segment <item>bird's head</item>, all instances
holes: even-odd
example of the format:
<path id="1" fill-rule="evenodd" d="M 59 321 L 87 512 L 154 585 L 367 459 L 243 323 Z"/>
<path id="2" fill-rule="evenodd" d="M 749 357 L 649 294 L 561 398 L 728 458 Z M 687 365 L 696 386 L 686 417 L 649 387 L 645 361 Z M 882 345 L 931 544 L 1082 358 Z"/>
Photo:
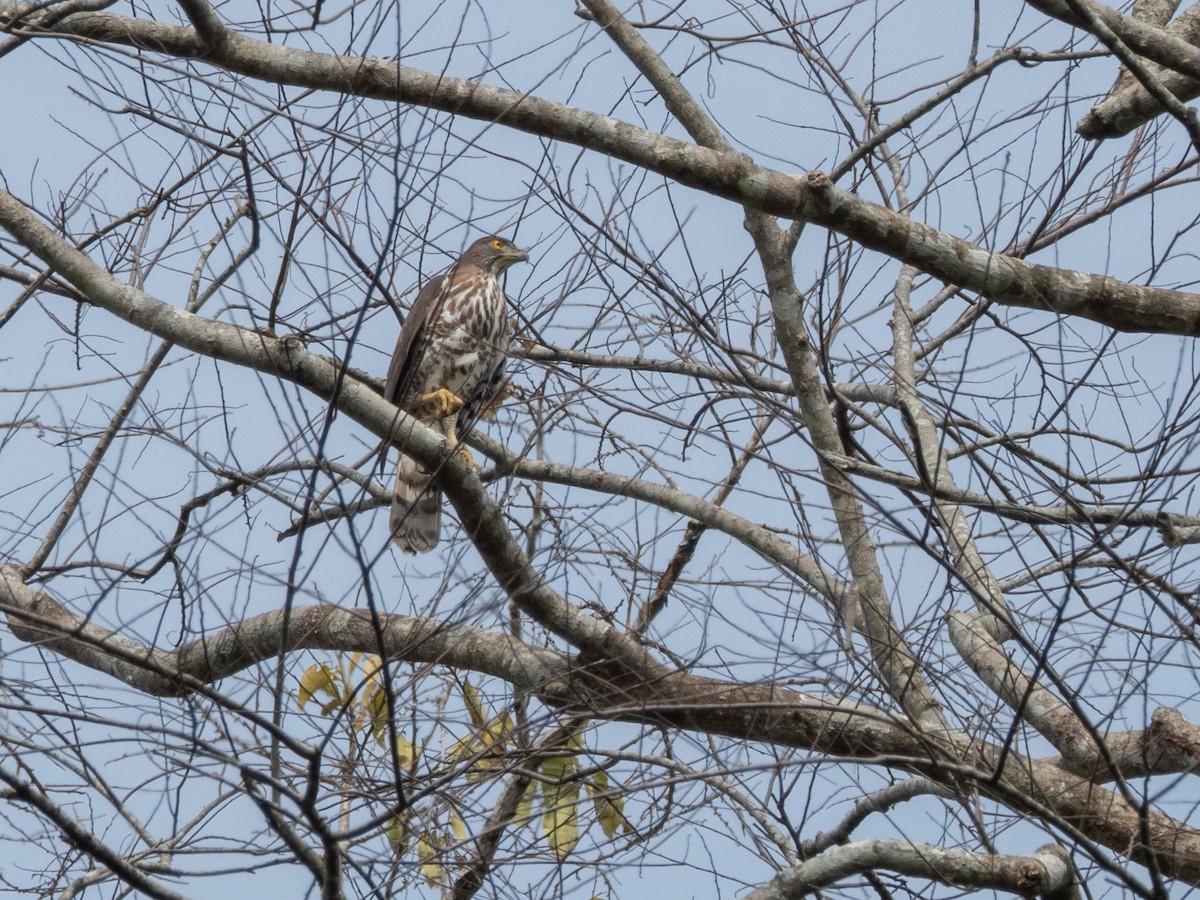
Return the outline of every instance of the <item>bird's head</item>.
<path id="1" fill-rule="evenodd" d="M 463 260 L 473 262 L 496 275 L 502 272 L 514 263 L 527 260 L 528 254 L 503 237 L 493 235 L 479 239 L 470 246 L 464 255 Z"/>

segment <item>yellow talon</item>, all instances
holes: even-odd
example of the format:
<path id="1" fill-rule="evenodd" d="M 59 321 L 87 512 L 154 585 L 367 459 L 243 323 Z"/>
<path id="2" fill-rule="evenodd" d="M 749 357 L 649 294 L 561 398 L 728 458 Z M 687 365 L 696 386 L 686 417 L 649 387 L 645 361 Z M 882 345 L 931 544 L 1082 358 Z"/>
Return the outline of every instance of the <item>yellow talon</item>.
<path id="1" fill-rule="evenodd" d="M 452 392 L 443 387 L 420 397 L 414 406 L 414 410 L 418 415 L 431 417 L 436 420 L 452 420 L 442 426 L 448 441 L 463 457 L 466 464 L 472 468 L 479 468 L 465 444 L 460 443 L 456 428 L 456 423 L 452 418 L 464 405 L 464 401 Z"/>
<path id="2" fill-rule="evenodd" d="M 449 390 L 443 387 L 422 396 L 415 405 L 417 410 L 436 419 L 444 419 L 457 412 L 463 407 L 464 401 Z"/>

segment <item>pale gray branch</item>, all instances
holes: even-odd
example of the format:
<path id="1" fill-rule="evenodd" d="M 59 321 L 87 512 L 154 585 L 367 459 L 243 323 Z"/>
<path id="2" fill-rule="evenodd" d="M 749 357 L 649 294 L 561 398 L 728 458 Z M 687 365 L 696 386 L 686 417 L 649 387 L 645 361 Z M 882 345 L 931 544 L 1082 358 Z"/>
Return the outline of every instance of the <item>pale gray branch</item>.
<path id="1" fill-rule="evenodd" d="M 498 582 L 514 601 L 542 624 L 597 657 L 628 666 L 646 678 L 656 668 L 640 644 L 608 624 L 570 604 L 546 583 L 506 526 L 504 516 L 470 466 L 452 449 L 443 437 L 389 403 L 365 385 L 343 374 L 326 360 L 302 348 L 298 343 L 201 317 L 174 307 L 116 279 L 44 225 L 9 193 L 0 191 L 0 224 L 98 306 L 137 327 L 195 352 L 285 378 L 336 405 L 342 412 L 380 436 L 395 440 L 410 455 L 427 467 L 455 507 L 467 531 Z"/>
<path id="2" fill-rule="evenodd" d="M 1095 12 L 1088 0 L 1068 0 L 1069 4 L 1091 33 L 1097 37 L 1124 65 L 1127 72 L 1133 75 L 1142 89 L 1148 93 L 1158 105 L 1183 125 L 1191 138 L 1194 147 L 1200 148 L 1200 128 L 1195 111 L 1182 103 L 1165 85 L 1159 73 L 1132 51 L 1124 42 Z"/>
<path id="3" fill-rule="evenodd" d="M 1124 331 L 1200 335 L 1200 299 L 1198 295 L 1131 284 L 1107 276 L 1033 264 L 982 247 L 916 221 L 835 186 L 824 173 L 788 174 L 757 165 L 747 156 L 687 143 L 605 116 L 532 96 L 374 58 L 340 57 L 265 43 L 231 32 L 219 47 L 213 47 L 192 29 L 106 13 L 78 13 L 51 24 L 48 34 L 123 45 L 205 62 L 244 75 L 275 82 L 433 108 L 581 146 L 632 163 L 693 188 L 726 198 L 768 215 L 809 222 L 839 232 L 858 243 L 912 265 L 951 284 L 981 293 L 998 303 L 1085 317 Z M 36 36 L 43 33 L 21 20 L 35 9 L 34 3 L 0 2 L 0 27 Z M 1181 65 L 1200 78 L 1200 51 L 1166 35 L 1161 43 L 1187 59 Z M 1116 30 L 1138 53 L 1147 51 L 1117 26 Z M 1166 32 L 1135 22 L 1156 41 Z M 1039 0 L 1038 8 L 1066 9 L 1065 4 Z"/>
<path id="4" fill-rule="evenodd" d="M 1069 860 L 1053 848 L 1044 848 L 1029 856 L 1009 856 L 950 849 L 898 839 L 881 838 L 846 844 L 799 865 L 745 896 L 743 900 L 788 900 L 806 896 L 849 876 L 877 870 L 885 870 L 961 887 L 999 890 L 1024 896 L 1043 895 L 1062 890 L 1072 884 L 1074 876 Z"/>
<path id="5" fill-rule="evenodd" d="M 1172 70 L 1200 78 L 1200 49 L 1165 29 L 1124 14 L 1109 6 L 1089 0 L 1073 0 L 1076 6 L 1087 11 L 1089 18 L 1101 22 L 1115 33 L 1122 41 L 1139 54 Z M 1067 0 L 1024 0 L 1027 4 L 1054 18 L 1088 31 L 1089 19 L 1084 18 Z"/>
<path id="6" fill-rule="evenodd" d="M 1200 543 L 1200 517 L 1141 508 L 1099 507 L 1081 503 L 1059 506 L 1029 505 L 998 501 L 987 495 L 946 484 L 937 485 L 932 491 L 929 484 L 919 478 L 899 473 L 846 456 L 830 456 L 831 460 L 847 471 L 879 482 L 990 512 L 1003 518 L 1028 524 L 1119 526 L 1134 528 L 1155 528 L 1161 530 L 1164 544 L 1174 546 L 1184 543 Z"/>
<path id="7" fill-rule="evenodd" d="M 989 616 L 954 611 L 948 618 L 950 639 L 962 658 L 992 692 L 1063 754 L 1063 766 L 1097 783 L 1121 779 L 1126 780 L 1154 775 L 1182 773 L 1194 774 L 1200 761 L 1200 727 L 1188 721 L 1176 710 L 1161 708 L 1153 714 L 1150 728 L 1102 735 L 1087 726 L 1070 706 L 1032 678 L 1008 656 L 994 634 L 989 633 Z"/>

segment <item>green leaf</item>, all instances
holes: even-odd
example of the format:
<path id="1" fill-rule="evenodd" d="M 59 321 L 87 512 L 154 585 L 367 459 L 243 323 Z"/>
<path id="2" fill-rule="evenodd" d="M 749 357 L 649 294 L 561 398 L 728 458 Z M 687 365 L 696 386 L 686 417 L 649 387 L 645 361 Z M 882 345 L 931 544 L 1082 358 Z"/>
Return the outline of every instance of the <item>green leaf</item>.
<path id="1" fill-rule="evenodd" d="M 398 816 L 393 816 L 390 820 L 386 832 L 386 836 L 393 854 L 398 857 L 406 852 L 411 835 L 405 818 Z"/>
<path id="2" fill-rule="evenodd" d="M 547 794 L 556 789 L 559 783 L 576 771 L 575 757 L 569 756 L 548 757 L 542 761 L 540 768 L 545 780 L 543 782 L 543 792 Z"/>

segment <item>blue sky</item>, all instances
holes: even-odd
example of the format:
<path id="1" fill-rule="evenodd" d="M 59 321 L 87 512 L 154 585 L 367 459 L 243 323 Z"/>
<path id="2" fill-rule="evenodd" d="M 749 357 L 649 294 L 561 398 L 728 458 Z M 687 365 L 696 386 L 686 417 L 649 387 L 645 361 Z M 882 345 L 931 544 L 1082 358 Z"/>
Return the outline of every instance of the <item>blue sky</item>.
<path id="1" fill-rule="evenodd" d="M 201 311 L 222 320 L 303 333 L 311 348 L 383 377 L 399 325 L 388 302 L 407 308 L 416 285 L 483 231 L 504 232 L 532 253 L 507 279 L 523 337 L 597 354 L 691 361 L 785 380 L 757 262 L 737 207 L 598 155 L 467 119 L 220 77 L 188 82 L 190 63 L 138 68 L 125 52 L 36 42 L 0 59 L 19 132 L 0 142 L 0 171 L 9 190 L 43 210 L 63 209 L 70 234 L 80 239 L 185 177 L 186 186 L 148 222 L 121 226 L 89 253 L 156 296 L 182 307 L 201 251 L 248 193 L 241 161 L 212 149 L 245 131 L 256 161 L 249 174 L 262 217 L 261 248 Z M 984 428 L 947 432 L 981 444 L 950 463 L 963 489 L 1009 490 L 1028 503 L 1059 503 L 1083 472 L 1109 481 L 1094 500 L 1191 512 L 1195 362 L 1190 340 L 1115 334 L 1090 322 L 998 308 L 932 358 L 924 390 L 932 410 L 969 411 Z M 145 584 L 90 566 L 58 573 L 50 589 L 98 622 L 164 648 L 286 601 L 366 605 L 504 630 L 508 603 L 452 521 L 435 556 L 407 559 L 390 550 L 384 507 L 278 542 L 306 489 L 306 471 L 270 475 L 268 492 L 222 495 L 194 512 L 176 563 Z M 839 573 L 844 566 L 809 442 L 785 397 L 654 373 L 517 361 L 518 400 L 483 430 L 529 456 L 634 476 L 709 496 L 761 415 L 771 423 L 728 508 L 776 528 Z M 174 351 L 152 384 L 51 562 L 145 565 L 158 558 L 184 504 L 236 472 L 322 457 L 370 473 L 375 439 L 343 416 L 325 430 L 326 404 L 285 382 Z M 894 138 L 916 219 L 1001 251 L 1029 236 L 1044 218 L 1082 217 L 1106 200 L 1129 141 L 1104 145 L 1086 165 L 1072 125 L 1116 74 L 1111 59 L 1003 66 Z M 782 171 L 830 170 L 849 150 L 848 105 L 823 96 L 836 73 L 893 122 L 963 67 L 973 28 L 968 6 L 909 1 L 884 15 L 874 3 L 823 11 L 815 30 L 835 70 L 821 74 L 777 46 L 706 45 L 663 27 L 645 33 L 741 150 Z M 730 897 L 773 872 L 747 843 L 756 824 L 724 792 L 631 755 L 674 757 L 753 797 L 772 796 L 806 838 L 838 821 L 855 796 L 884 784 L 881 772 L 790 754 L 781 765 L 768 748 L 722 743 L 720 758 L 695 734 L 672 739 L 609 724 L 589 732 L 586 744 L 632 786 L 629 803 L 648 832 L 668 793 L 681 827 L 624 850 L 610 888 L 587 866 L 517 868 L 532 895 L 602 895 L 657 890 Z M 46 296 L 30 302 L 0 333 L 3 421 L 37 420 L 2 437 L 3 554 L 18 561 L 33 552 L 90 448 L 156 343 L 105 313 Z M 981 517 L 977 537 L 1036 646 L 1043 642 L 1102 727 L 1142 727 L 1157 701 L 1196 710 L 1191 660 L 1156 606 L 1119 577 L 1072 589 L 1074 572 L 1025 584 L 1024 573 L 1080 553 L 1079 578 L 1094 577 L 1096 534 L 1024 532 Z M 394 56 L 423 69 L 505 85 L 683 136 L 627 61 L 567 3 L 402 7 L 368 41 L 370 7 L 339 17 L 321 36 L 273 35 L 293 46 Z M 730 539 L 710 533 L 651 637 L 691 670 L 722 677 L 786 679 L 792 685 L 882 704 L 862 656 L 843 652 L 836 622 L 788 575 Z M 264 733 L 251 716 L 215 727 L 224 714 L 202 702 L 153 701 L 3 635 L 4 676 L 31 692 L 12 712 L 11 733 L 55 718 L 41 704 L 87 709 L 86 756 L 159 834 L 237 786 L 216 752 L 188 773 L 181 750 L 152 736 L 158 728 L 200 729 L 219 751 L 263 765 Z M 529 539 L 536 565 L 565 597 L 628 623 L 673 553 L 687 520 L 662 509 L 585 490 L 500 478 L 493 486 Z M 890 378 L 892 292 L 900 265 L 810 226 L 794 257 L 814 333 L 826 341 L 832 382 L 878 384 Z M 971 730 L 1009 715 L 964 675 L 939 626 L 946 612 L 971 605 L 958 583 L 932 559 L 938 539 L 904 493 L 875 485 L 868 498 L 899 618 Z M 1190 290 L 1194 200 L 1189 169 L 1176 188 L 1132 203 L 1033 255 L 1038 262 Z M 466 728 L 451 677 L 404 671 L 402 696 L 455 722 L 446 732 L 418 714 L 404 726 L 435 755 Z M 1059 50 L 1069 31 L 1012 2 L 984 7 L 977 56 L 1008 44 Z M 197 867 L 245 864 L 236 844 L 263 826 L 248 802 L 232 800 L 206 821 L 221 853 Z M 855 835 L 958 832 L 943 804 L 920 801 L 871 820 Z M 1183 586 L 1194 580 L 1190 551 L 1160 551 L 1151 533 L 1111 540 Z M 254 714 L 271 717 L 275 666 L 266 664 L 218 686 Z M 1134 164 L 1134 183 L 1189 153 L 1182 129 L 1166 124 Z M 708 34 L 741 35 L 751 26 L 717 3 L 687 4 Z M 310 883 L 296 867 L 222 878 L 239 897 L 263 883 Z M 1048 838 L 994 815 L 1002 852 L 1028 852 Z M 882 165 L 841 182 L 873 200 L 894 203 Z M 982 435 L 1015 433 L 1044 464 L 1022 469 Z M 313 740 L 336 725 L 286 704 L 288 732 Z M 210 279 L 250 238 L 243 221 L 202 269 Z M 861 436 L 880 464 L 905 469 L 896 449 L 869 429 Z M 329 503 L 361 500 L 360 487 L 318 477 Z M 328 655 L 303 653 L 287 659 L 285 695 L 305 668 Z M 1188 791 L 1165 779 L 1163 804 L 1187 819 Z M 935 335 L 966 309 L 966 299 L 942 307 L 927 327 Z M 1175 473 L 1142 491 L 1121 481 L 1164 468 Z M 227 22 L 260 14 L 256 3 L 219 6 Z M 118 844 L 130 833 L 106 808 L 97 815 Z M 467 824 L 478 827 L 491 795 L 475 791 Z M 930 300 L 943 285 L 919 278 L 913 303 Z M 511 700 L 500 682 L 483 684 L 496 709 Z M 202 121 L 192 137 L 171 128 L 174 116 Z M 178 888 L 199 897 L 212 887 L 191 875 Z M 593 829 L 580 855 L 609 851 Z M 37 760 L 50 773 L 64 764 L 50 752 Z M 1033 735 L 1031 755 L 1053 752 Z"/>

